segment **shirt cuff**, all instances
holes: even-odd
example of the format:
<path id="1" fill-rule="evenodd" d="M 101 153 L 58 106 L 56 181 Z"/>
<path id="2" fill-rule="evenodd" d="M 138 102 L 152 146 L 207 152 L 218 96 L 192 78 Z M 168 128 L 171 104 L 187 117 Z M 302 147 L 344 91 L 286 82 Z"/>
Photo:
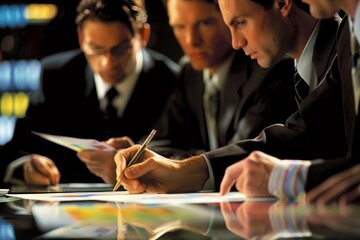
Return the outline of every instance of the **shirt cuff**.
<path id="1" fill-rule="evenodd" d="M 311 237 L 312 235 L 311 230 L 310 232 L 306 223 L 307 210 L 306 206 L 296 204 L 276 203 L 270 207 L 269 212 L 269 217 L 270 223 L 275 234 L 271 239 L 288 238 L 298 238 Z"/>
<path id="2" fill-rule="evenodd" d="M 291 160 L 284 160 L 277 162 L 270 175 L 268 186 L 268 189 L 271 194 L 282 200 L 292 199 L 296 199 L 300 201 L 304 199 L 305 193 L 305 186 L 307 178 L 308 169 L 311 164 L 311 161 Z"/>
<path id="3" fill-rule="evenodd" d="M 203 156 L 206 162 L 208 169 L 208 173 L 209 177 L 207 181 L 205 183 L 203 187 L 202 192 L 216 191 L 215 190 L 215 183 L 213 171 L 209 160 L 206 155 L 202 154 L 200 155 Z"/>
<path id="4" fill-rule="evenodd" d="M 32 156 L 31 155 L 27 155 L 22 157 L 21 157 L 11 162 L 8 166 L 5 173 L 4 180 L 3 178 L 4 183 L 17 184 L 21 184 L 19 185 L 25 184 L 23 180 L 16 178 L 13 176 L 15 171 L 16 170 L 21 167 L 22 167 L 23 163 L 31 160 Z"/>

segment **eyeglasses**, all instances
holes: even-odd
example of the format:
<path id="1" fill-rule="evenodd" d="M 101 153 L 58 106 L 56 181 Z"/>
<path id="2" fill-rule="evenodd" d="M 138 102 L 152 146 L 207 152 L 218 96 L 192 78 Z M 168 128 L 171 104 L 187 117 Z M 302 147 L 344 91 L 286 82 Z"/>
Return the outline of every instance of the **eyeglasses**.
<path id="1" fill-rule="evenodd" d="M 103 56 L 107 56 L 105 55 L 109 54 L 113 57 L 119 57 L 119 58 L 128 56 L 131 52 L 133 47 L 133 39 L 129 41 L 121 44 L 110 49 L 92 48 L 85 45 L 83 48 L 83 52 L 89 57 L 97 58 L 101 58 Z"/>

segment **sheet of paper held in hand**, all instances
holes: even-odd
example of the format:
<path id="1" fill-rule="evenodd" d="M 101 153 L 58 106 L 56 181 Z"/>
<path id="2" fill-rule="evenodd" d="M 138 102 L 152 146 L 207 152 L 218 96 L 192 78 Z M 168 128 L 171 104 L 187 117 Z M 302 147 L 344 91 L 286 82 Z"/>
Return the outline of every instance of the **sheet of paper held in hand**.
<path id="1" fill-rule="evenodd" d="M 205 203 L 228 202 L 241 202 L 250 199 L 245 197 L 242 193 L 236 192 L 231 192 L 224 196 L 222 196 L 217 192 L 192 193 L 176 194 L 130 194 L 126 191 L 109 192 L 87 192 L 65 193 L 51 193 L 29 194 L 6 194 L 6 196 L 39 201 L 97 201 L 120 202 L 129 203 L 152 204 L 172 204 L 195 203 Z M 270 201 L 274 198 L 251 198 L 252 201 L 256 200 L 263 201 Z"/>
<path id="2" fill-rule="evenodd" d="M 70 137 L 54 135 L 43 133 L 35 132 L 31 132 L 45 139 L 76 151 L 89 150 L 98 150 L 108 151 L 115 150 L 114 148 L 106 144 L 94 139 L 83 139 Z"/>

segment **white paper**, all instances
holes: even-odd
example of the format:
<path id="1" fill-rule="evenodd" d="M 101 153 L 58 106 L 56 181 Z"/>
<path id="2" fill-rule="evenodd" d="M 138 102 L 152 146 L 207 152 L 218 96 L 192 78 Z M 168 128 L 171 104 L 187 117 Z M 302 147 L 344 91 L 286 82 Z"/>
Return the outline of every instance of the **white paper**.
<path id="1" fill-rule="evenodd" d="M 149 204 L 172 204 L 195 203 L 204 203 L 227 202 L 238 202 L 245 201 L 246 197 L 242 194 L 237 192 L 232 192 L 222 197 L 219 192 L 207 193 L 195 193 L 173 194 L 130 194 L 126 191 L 119 191 L 115 192 L 109 191 L 107 192 L 87 192 L 65 193 L 51 193 L 29 194 L 6 194 L 6 196 L 39 201 L 100 201 L 132 203 Z"/>
<path id="2" fill-rule="evenodd" d="M 83 139 L 70 137 L 55 135 L 48 134 L 44 133 L 34 132 L 33 133 L 45 139 L 63 146 L 71 149 L 78 152 L 84 150 L 95 150 L 99 151 L 101 150 L 106 151 L 110 151 L 115 150 L 114 148 L 109 145 L 106 144 L 94 139 Z"/>

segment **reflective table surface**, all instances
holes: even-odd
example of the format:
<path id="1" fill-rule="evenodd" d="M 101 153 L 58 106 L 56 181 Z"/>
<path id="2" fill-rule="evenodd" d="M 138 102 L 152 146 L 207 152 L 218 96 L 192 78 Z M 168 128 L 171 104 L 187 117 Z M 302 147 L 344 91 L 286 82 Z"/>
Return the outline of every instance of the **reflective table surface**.
<path id="1" fill-rule="evenodd" d="M 318 208 L 314 206 L 296 203 L 256 201 L 211 203 L 205 204 L 140 204 L 96 201 L 66 202 L 43 202 L 0 197 L 0 239 L 360 239 L 360 206 L 352 205 L 344 207 L 328 206 Z"/>

